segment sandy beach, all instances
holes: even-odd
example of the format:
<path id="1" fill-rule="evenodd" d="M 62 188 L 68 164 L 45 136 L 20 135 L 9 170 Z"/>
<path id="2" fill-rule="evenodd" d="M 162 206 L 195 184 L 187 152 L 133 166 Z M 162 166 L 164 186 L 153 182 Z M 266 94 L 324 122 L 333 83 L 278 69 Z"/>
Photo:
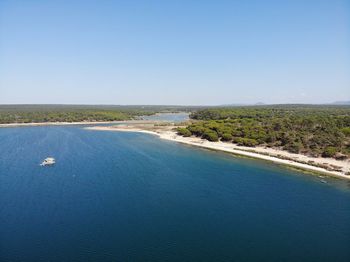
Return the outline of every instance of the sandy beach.
<path id="1" fill-rule="evenodd" d="M 258 147 L 250 147 L 238 146 L 232 143 L 222 142 L 212 142 L 196 137 L 184 137 L 177 135 L 175 131 L 172 130 L 173 127 L 169 126 L 161 127 L 149 125 L 133 125 L 105 126 L 101 126 L 85 127 L 89 130 L 108 131 L 141 132 L 156 135 L 162 139 L 173 141 L 189 145 L 196 146 L 212 150 L 216 150 L 238 155 L 270 161 L 281 164 L 304 170 L 344 179 L 350 180 L 350 175 L 346 175 L 350 170 L 350 160 L 336 160 L 332 158 L 318 158 L 310 157 L 305 155 L 289 153 L 289 152 L 272 148 Z"/>

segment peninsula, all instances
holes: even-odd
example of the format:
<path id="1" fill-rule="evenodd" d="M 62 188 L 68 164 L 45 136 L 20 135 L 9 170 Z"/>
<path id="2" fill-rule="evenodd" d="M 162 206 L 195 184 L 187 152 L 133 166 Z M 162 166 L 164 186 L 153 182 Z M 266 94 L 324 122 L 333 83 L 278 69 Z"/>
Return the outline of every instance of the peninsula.
<path id="1" fill-rule="evenodd" d="M 88 130 L 103 131 L 130 132 L 140 132 L 158 136 L 159 138 L 180 143 L 203 148 L 220 151 L 242 156 L 270 161 L 278 164 L 287 165 L 299 169 L 344 179 L 350 180 L 350 160 L 338 160 L 331 158 L 311 157 L 300 154 L 296 154 L 281 150 L 259 146 L 254 148 L 221 141 L 212 142 L 202 138 L 193 136 L 189 137 L 180 136 L 173 125 L 166 125 L 156 122 L 150 122 L 148 123 L 133 123 L 110 126 L 98 126 L 84 127 Z"/>
<path id="2" fill-rule="evenodd" d="M 323 173 L 343 178 L 350 179 L 350 106 L 302 105 L 272 105 L 270 106 L 219 107 L 194 110 L 190 115 L 191 120 L 183 123 L 132 123 L 109 127 L 94 127 L 90 129 L 101 130 L 132 131 L 151 132 L 165 139 L 212 149 L 271 161 L 282 164 L 286 164 L 294 167 Z"/>

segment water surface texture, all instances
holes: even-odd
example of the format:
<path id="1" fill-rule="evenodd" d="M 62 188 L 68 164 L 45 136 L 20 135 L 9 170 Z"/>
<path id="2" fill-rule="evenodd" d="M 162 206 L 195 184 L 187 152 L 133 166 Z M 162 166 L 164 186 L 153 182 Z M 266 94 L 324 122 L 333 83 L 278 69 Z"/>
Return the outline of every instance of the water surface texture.
<path id="1" fill-rule="evenodd" d="M 2 128 L 0 134 L 0 261 L 226 261 L 350 261 L 350 190 L 348 182 L 328 178 L 325 184 L 316 176 L 310 176 L 265 162 L 240 158 L 160 140 L 153 135 L 121 132 L 104 132 L 85 130 L 80 127 L 41 127 Z M 39 167 L 40 161 L 49 156 L 55 157 L 57 164 L 53 167 Z"/>

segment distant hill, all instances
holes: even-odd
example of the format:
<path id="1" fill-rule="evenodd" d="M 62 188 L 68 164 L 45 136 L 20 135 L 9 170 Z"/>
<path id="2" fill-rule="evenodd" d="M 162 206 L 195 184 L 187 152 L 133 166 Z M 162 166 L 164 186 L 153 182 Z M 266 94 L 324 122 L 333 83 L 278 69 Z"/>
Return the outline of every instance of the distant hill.
<path id="1" fill-rule="evenodd" d="M 225 104 L 220 105 L 218 106 L 230 107 L 234 107 L 249 106 L 264 105 L 268 105 L 262 102 L 258 102 L 256 103 L 241 103 Z"/>
<path id="2" fill-rule="evenodd" d="M 251 104 L 238 103 L 235 103 L 231 104 L 222 104 L 217 106 L 226 107 L 237 107 L 244 106 L 248 106 Z"/>
<path id="3" fill-rule="evenodd" d="M 350 101 L 336 101 L 331 104 L 338 105 L 350 105 Z"/>

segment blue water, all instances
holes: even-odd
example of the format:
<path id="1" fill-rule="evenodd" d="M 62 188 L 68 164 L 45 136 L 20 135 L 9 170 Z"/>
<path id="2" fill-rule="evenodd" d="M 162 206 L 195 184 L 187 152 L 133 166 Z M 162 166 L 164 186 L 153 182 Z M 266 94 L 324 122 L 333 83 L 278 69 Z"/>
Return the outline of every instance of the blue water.
<path id="1" fill-rule="evenodd" d="M 321 183 L 317 176 L 310 176 L 265 162 L 240 158 L 160 140 L 152 135 L 120 132 L 108 132 L 85 130 L 80 127 L 30 127 L 26 128 L 1 128 L 0 134 L 0 261 L 9 261 L 318 261 L 350 261 L 350 187 L 348 182 L 327 179 L 328 183 Z M 56 157 L 57 164 L 53 167 L 40 167 L 39 163 L 48 156 Z"/>
<path id="2" fill-rule="evenodd" d="M 181 113 L 160 113 L 148 116 L 143 116 L 142 118 L 145 120 L 161 121 L 172 122 L 181 122 L 189 120 L 189 113 L 183 112 L 179 112 Z"/>

